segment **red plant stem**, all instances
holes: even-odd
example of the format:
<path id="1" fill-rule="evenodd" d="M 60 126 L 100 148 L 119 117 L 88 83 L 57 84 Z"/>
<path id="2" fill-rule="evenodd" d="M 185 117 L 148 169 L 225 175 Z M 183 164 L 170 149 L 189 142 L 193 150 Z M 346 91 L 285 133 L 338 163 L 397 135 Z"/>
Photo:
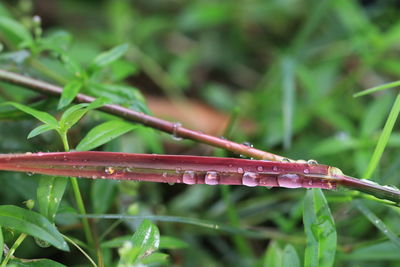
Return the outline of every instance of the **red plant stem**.
<path id="1" fill-rule="evenodd" d="M 182 127 L 180 123 L 175 123 L 164 120 L 114 104 L 107 104 L 100 108 L 104 112 L 118 116 L 130 121 L 137 122 L 142 124 L 171 134 L 178 137 L 194 140 L 203 143 L 216 147 L 222 148 L 235 153 L 258 159 L 277 161 L 285 159 L 284 157 L 234 142 Z M 62 92 L 62 88 L 48 83 L 25 76 L 15 73 L 6 71 L 0 69 L 0 80 L 10 83 L 28 88 L 47 95 L 60 97 Z M 74 102 L 81 103 L 89 103 L 94 102 L 95 98 L 82 94 L 79 94 L 75 97 Z"/>
<path id="2" fill-rule="evenodd" d="M 380 198 L 388 199 L 395 202 L 400 202 L 400 191 L 390 187 L 380 185 L 346 176 L 337 168 L 319 164 L 297 163 L 277 162 L 241 159 L 192 156 L 144 154 L 138 154 L 88 151 L 90 152 L 65 152 L 14 154 L 0 154 L 0 170 L 27 172 L 52 175 L 81 177 L 97 179 L 110 179 L 144 181 L 171 183 L 202 184 L 216 185 L 221 184 L 295 188 L 311 188 L 334 189 L 339 185 L 366 192 Z"/>

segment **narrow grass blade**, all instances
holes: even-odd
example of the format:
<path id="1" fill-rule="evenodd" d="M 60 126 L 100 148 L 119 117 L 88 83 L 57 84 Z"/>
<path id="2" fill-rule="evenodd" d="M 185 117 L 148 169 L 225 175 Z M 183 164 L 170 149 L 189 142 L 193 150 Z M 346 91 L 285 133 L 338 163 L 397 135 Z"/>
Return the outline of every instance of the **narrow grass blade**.
<path id="1" fill-rule="evenodd" d="M 3 232 L 0 226 L 0 252 L 1 250 L 0 255 L 0 262 L 2 261 L 3 253 L 2 253 L 4 250 L 4 241 Z"/>
<path id="2" fill-rule="evenodd" d="M 285 57 L 282 61 L 282 84 L 283 94 L 282 99 L 283 121 L 283 128 L 284 134 L 283 143 L 285 149 L 289 149 L 291 145 L 292 134 L 293 130 L 293 119 L 295 96 L 295 86 L 294 63 L 293 59 L 289 57 Z"/>
<path id="3" fill-rule="evenodd" d="M 355 203 L 356 207 L 360 210 L 369 221 L 373 224 L 394 244 L 400 249 L 400 239 L 397 234 L 396 234 L 386 226 L 382 220 L 378 217 L 369 209 L 359 200 L 358 199 Z"/>
<path id="4" fill-rule="evenodd" d="M 112 214 L 100 214 L 102 215 L 95 214 L 91 214 L 83 215 L 73 214 L 79 217 L 83 217 L 99 219 L 110 219 L 133 220 L 142 220 L 147 219 L 153 221 L 157 221 L 178 223 L 182 223 L 196 226 L 209 229 L 223 231 L 231 234 L 235 234 L 242 235 L 257 239 L 261 239 L 270 238 L 270 235 L 264 235 L 262 231 L 256 231 L 248 230 L 241 228 L 229 226 L 224 224 L 218 223 L 212 221 L 193 218 L 173 216 L 144 215 L 134 215 Z"/>
<path id="5" fill-rule="evenodd" d="M 371 159 L 369 163 L 366 171 L 364 175 L 365 180 L 366 179 L 370 179 L 378 164 L 382 156 L 384 150 L 387 144 L 398 116 L 400 111 L 400 94 L 398 94 L 391 110 L 388 118 L 386 122 L 383 130 L 380 136 L 376 147 Z"/>
<path id="6" fill-rule="evenodd" d="M 16 259 L 12 259 L 7 266 L 18 267 L 66 267 L 66 265 L 64 265 L 55 261 L 48 259 L 36 259 L 28 260 Z"/>
<path id="7" fill-rule="evenodd" d="M 305 250 L 304 267 L 329 267 L 333 266 L 335 257 L 337 236 L 336 235 L 336 228 L 327 202 L 321 190 L 319 189 L 312 189 L 307 192 L 304 202 L 303 220 L 307 242 L 307 246 Z"/>
<path id="8" fill-rule="evenodd" d="M 381 85 L 364 90 L 360 92 L 354 94 L 353 97 L 358 97 L 370 94 L 387 89 L 393 88 L 399 86 L 400 86 L 400 81 L 394 81 L 396 82 L 392 82 Z"/>

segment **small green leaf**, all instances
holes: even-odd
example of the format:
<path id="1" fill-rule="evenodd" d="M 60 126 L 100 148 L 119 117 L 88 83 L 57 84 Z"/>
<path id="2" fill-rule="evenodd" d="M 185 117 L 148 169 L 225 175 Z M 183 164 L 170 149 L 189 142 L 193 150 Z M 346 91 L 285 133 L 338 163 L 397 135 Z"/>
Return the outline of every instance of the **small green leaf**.
<path id="1" fill-rule="evenodd" d="M 85 72 L 84 71 L 83 69 L 75 60 L 65 53 L 59 51 L 61 61 L 66 69 L 68 71 L 74 75 L 78 77 L 79 77 L 83 76 Z"/>
<path id="2" fill-rule="evenodd" d="M 115 47 L 98 55 L 93 61 L 90 68 L 91 70 L 95 70 L 100 69 L 104 67 L 118 59 L 124 55 L 127 51 L 130 45 L 126 44 L 122 44 Z"/>
<path id="3" fill-rule="evenodd" d="M 392 241 L 392 243 L 398 247 L 399 250 L 400 248 L 400 239 L 396 233 L 395 233 L 384 224 L 384 222 L 369 209 L 360 201 L 356 199 L 355 204 L 356 206 L 372 224 L 374 224 L 376 228 L 378 228 L 388 239 Z"/>
<path id="4" fill-rule="evenodd" d="M 282 252 L 278 245 L 275 241 L 274 241 L 270 243 L 264 257 L 263 262 L 263 266 L 266 267 L 281 267 L 282 265 L 282 256 L 283 258 Z"/>
<path id="5" fill-rule="evenodd" d="M 10 261 L 10 263 L 6 266 L 19 267 L 66 267 L 66 265 L 64 265 L 55 261 L 48 259 L 38 259 L 26 260 L 18 259 L 14 259 Z"/>
<path id="6" fill-rule="evenodd" d="M 283 253 L 282 266 L 299 267 L 300 267 L 300 260 L 297 253 L 295 249 L 292 245 L 289 244 L 285 246 Z"/>
<path id="7" fill-rule="evenodd" d="M 93 149 L 102 145 L 140 126 L 134 125 L 123 121 L 117 120 L 109 121 L 101 124 L 95 127 L 91 130 L 89 132 L 81 141 L 76 148 L 76 150 L 83 151 L 93 150 Z"/>
<path id="8" fill-rule="evenodd" d="M 68 251 L 69 249 L 67 244 L 64 240 L 62 236 L 54 225 L 49 222 L 46 218 L 38 213 L 12 205 L 2 205 L 0 208 L 0 226 L 10 228 L 17 231 L 31 235 L 49 243 L 61 250 Z"/>
<path id="9" fill-rule="evenodd" d="M 160 235 L 157 226 L 148 220 L 143 220 L 143 221 L 138 228 L 132 237 L 131 241 L 134 247 L 140 248 L 137 255 L 136 259 L 145 257 L 149 255 L 159 248 L 160 241 Z"/>
<path id="10" fill-rule="evenodd" d="M 304 267 L 329 267 L 333 265 L 335 257 L 337 239 L 335 226 L 329 207 L 321 189 L 314 189 L 307 191 L 304 202 L 303 221 L 306 235 L 307 245 L 305 250 Z"/>
<path id="11" fill-rule="evenodd" d="M 58 109 L 61 109 L 70 104 L 77 95 L 82 87 L 83 85 L 82 81 L 78 80 L 72 80 L 64 86 L 60 100 L 59 99 Z"/>
<path id="12" fill-rule="evenodd" d="M 103 98 L 99 98 L 89 104 L 90 103 L 84 103 L 72 106 L 65 111 L 61 117 L 59 124 L 62 131 L 66 131 L 74 125 L 89 111 L 100 107 L 104 105 L 107 101 L 107 100 Z"/>
<path id="13" fill-rule="evenodd" d="M 34 137 L 45 132 L 55 129 L 55 127 L 51 125 L 45 124 L 43 124 L 33 129 L 28 135 L 27 139 L 33 138 Z"/>
<path id="14" fill-rule="evenodd" d="M 50 222 L 54 222 L 54 219 L 65 190 L 67 185 L 68 180 L 64 177 L 58 177 L 42 176 L 39 181 L 37 192 L 37 197 L 39 208 L 40 213 L 47 218 Z"/>
<path id="15" fill-rule="evenodd" d="M 2 16 L 1 18 L 0 16 L 0 32 L 7 40 L 11 41 L 14 45 L 18 46 L 22 43 L 31 43 L 33 39 L 30 33 L 24 26 L 14 19 Z"/>
<path id="16" fill-rule="evenodd" d="M 11 105 L 20 110 L 26 113 L 31 115 L 44 123 L 52 126 L 57 127 L 58 123 L 56 119 L 48 113 L 36 110 L 27 106 L 18 103 L 12 102 L 3 102 L 5 103 L 1 103 L 0 105 Z"/>
<path id="17" fill-rule="evenodd" d="M 91 198 L 93 209 L 95 213 L 100 214 L 107 212 L 107 211 L 111 205 L 112 205 L 115 193 L 116 187 L 116 181 L 104 180 L 96 180 L 92 182 L 91 191 Z"/>
<path id="18" fill-rule="evenodd" d="M 93 95 L 99 97 L 104 97 L 111 100 L 111 102 L 126 106 L 137 111 L 146 113 L 147 114 L 151 114 L 146 104 L 145 99 L 141 93 L 137 88 L 130 86 L 125 85 L 105 84 L 95 83 L 91 83 L 88 87 L 89 92 Z"/>

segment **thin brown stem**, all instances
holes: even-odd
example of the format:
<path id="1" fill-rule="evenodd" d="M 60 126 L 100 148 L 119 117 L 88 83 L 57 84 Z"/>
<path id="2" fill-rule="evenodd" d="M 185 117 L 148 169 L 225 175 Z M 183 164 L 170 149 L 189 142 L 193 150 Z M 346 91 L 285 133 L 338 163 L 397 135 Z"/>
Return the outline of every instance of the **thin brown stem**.
<path id="1" fill-rule="evenodd" d="M 257 159 L 280 161 L 285 159 L 284 157 L 234 142 L 189 129 L 184 127 L 179 123 L 174 123 L 120 106 L 112 104 L 108 104 L 99 109 L 107 113 L 112 114 L 130 121 L 140 123 L 146 126 L 160 130 L 171 134 L 177 137 L 189 139 L 231 151 L 237 154 L 243 155 Z M 27 88 L 47 95 L 60 97 L 63 88 L 48 83 L 25 76 L 16 73 L 0 70 L 0 80 Z M 95 98 L 82 94 L 78 94 L 74 101 L 78 103 L 88 103 L 93 102 Z"/>

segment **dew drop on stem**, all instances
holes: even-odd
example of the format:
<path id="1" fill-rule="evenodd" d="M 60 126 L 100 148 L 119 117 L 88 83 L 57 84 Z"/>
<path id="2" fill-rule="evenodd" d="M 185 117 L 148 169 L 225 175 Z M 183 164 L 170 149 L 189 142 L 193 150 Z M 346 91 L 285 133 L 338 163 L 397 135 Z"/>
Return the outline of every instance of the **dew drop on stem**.
<path id="1" fill-rule="evenodd" d="M 298 188 L 302 187 L 302 179 L 299 175 L 295 174 L 282 174 L 278 176 L 277 181 L 280 187 L 291 188 Z"/>
<path id="2" fill-rule="evenodd" d="M 183 125 L 179 122 L 175 122 L 173 125 L 172 134 L 172 138 L 177 141 L 183 140 L 182 139 L 182 137 L 179 137 L 178 132 L 179 128 Z"/>
<path id="3" fill-rule="evenodd" d="M 312 159 L 311 159 L 306 162 L 309 164 L 318 164 L 318 162 L 316 160 Z"/>
<path id="4" fill-rule="evenodd" d="M 218 173 L 213 171 L 210 171 L 206 173 L 205 178 L 205 184 L 210 185 L 215 185 L 219 184 L 219 177 Z"/>
<path id="5" fill-rule="evenodd" d="M 253 187 L 258 186 L 259 184 L 259 175 L 257 173 L 253 172 L 245 172 L 242 177 L 242 184 L 246 186 Z"/>
<path id="6" fill-rule="evenodd" d="M 182 177 L 183 181 L 183 183 L 190 185 L 196 184 L 196 175 L 194 171 L 185 171 Z"/>

